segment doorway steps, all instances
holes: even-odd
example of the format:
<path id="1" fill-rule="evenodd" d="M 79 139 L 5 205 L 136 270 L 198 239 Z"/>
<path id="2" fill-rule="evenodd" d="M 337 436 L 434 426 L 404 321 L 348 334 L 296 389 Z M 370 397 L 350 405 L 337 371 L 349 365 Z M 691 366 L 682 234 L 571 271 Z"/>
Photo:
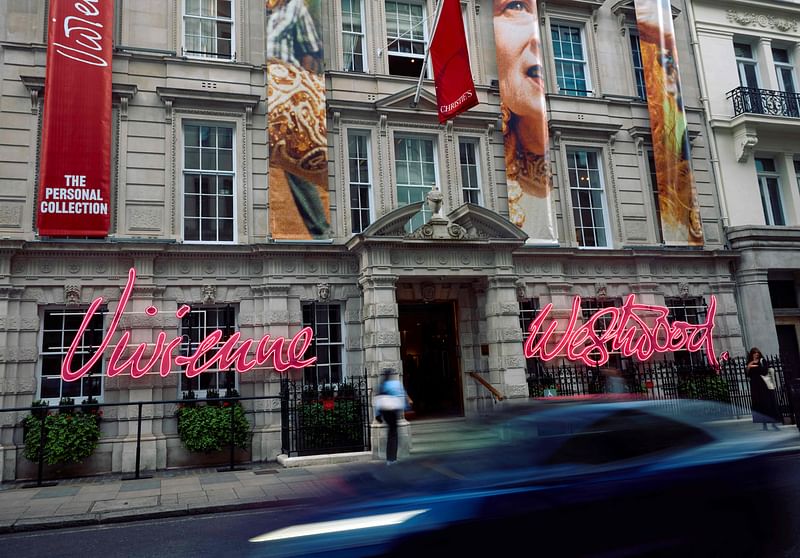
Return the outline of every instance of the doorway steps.
<path id="1" fill-rule="evenodd" d="M 479 425 L 460 417 L 458 418 L 433 419 L 410 422 L 411 442 L 410 454 L 414 456 L 479 448 L 484 446 L 496 436 L 487 428 L 481 428 Z"/>

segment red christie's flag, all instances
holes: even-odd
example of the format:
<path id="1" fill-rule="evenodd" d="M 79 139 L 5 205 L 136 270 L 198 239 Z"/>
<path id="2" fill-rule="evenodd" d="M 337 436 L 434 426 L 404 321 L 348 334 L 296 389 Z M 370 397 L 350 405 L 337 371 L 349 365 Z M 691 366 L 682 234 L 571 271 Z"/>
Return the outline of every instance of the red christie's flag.
<path id="1" fill-rule="evenodd" d="M 459 0 L 443 0 L 443 5 L 430 48 L 436 90 L 439 120 L 443 123 L 478 104 L 478 99 L 472 78 L 464 28 Z"/>
<path id="2" fill-rule="evenodd" d="M 40 236 L 80 236 L 103 237 L 108 234 L 110 221 L 110 168 L 113 10 L 114 0 L 52 0 L 50 4 L 39 190 L 37 202 L 37 227 Z"/>

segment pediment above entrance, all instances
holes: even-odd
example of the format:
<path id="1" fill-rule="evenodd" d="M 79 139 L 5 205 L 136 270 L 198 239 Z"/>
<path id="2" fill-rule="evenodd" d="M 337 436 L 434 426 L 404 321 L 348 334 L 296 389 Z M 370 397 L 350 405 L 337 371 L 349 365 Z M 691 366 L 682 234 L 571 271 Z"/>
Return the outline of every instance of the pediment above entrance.
<path id="1" fill-rule="evenodd" d="M 377 111 L 389 111 L 396 109 L 407 111 L 412 105 L 416 92 L 416 85 L 395 93 L 379 100 L 374 104 Z M 423 87 L 420 91 L 420 96 L 415 108 L 422 111 L 430 111 L 434 113 L 438 113 L 436 96 Z"/>
<path id="2" fill-rule="evenodd" d="M 350 249 L 364 243 L 389 240 L 415 242 L 462 242 L 469 241 L 509 243 L 521 246 L 528 237 L 525 233 L 502 216 L 488 209 L 472 204 L 464 204 L 445 216 L 433 217 L 426 223 L 410 233 L 406 229 L 406 225 L 422 208 L 424 202 L 417 202 L 394 210 L 380 218 L 361 233 L 353 237 L 347 244 Z"/>

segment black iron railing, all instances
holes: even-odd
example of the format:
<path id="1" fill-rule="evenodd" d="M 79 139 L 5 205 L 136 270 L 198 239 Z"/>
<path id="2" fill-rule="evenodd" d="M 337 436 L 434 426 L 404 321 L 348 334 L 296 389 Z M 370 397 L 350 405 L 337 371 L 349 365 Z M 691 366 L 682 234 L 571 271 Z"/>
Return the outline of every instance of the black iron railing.
<path id="1" fill-rule="evenodd" d="M 342 383 L 319 385 L 310 385 L 286 379 L 282 380 L 281 390 L 282 440 L 282 451 L 289 456 L 299 456 L 329 453 L 364 451 L 370 450 L 370 414 L 367 382 L 365 378 L 355 378 Z"/>
<path id="2" fill-rule="evenodd" d="M 727 98 L 732 100 L 734 116 L 746 113 L 800 118 L 800 94 L 796 93 L 745 87 L 739 87 L 727 93 Z"/>
<path id="3" fill-rule="evenodd" d="M 742 416 L 751 414 L 750 380 L 746 370 L 746 358 L 733 358 L 720 363 L 719 370 L 704 363 L 696 364 L 685 364 L 672 361 L 628 362 L 625 370 L 618 370 L 601 367 L 593 367 L 571 363 L 558 366 L 529 366 L 527 377 L 530 397 L 540 397 L 549 395 L 562 396 L 579 396 L 615 392 L 634 394 L 644 399 L 671 401 L 683 399 L 696 399 L 728 402 L 731 416 Z M 774 369 L 776 384 L 776 395 L 781 415 L 791 423 L 794 419 L 787 382 L 789 378 L 798 377 L 792 365 L 775 356 L 767 359 L 769 366 Z"/>

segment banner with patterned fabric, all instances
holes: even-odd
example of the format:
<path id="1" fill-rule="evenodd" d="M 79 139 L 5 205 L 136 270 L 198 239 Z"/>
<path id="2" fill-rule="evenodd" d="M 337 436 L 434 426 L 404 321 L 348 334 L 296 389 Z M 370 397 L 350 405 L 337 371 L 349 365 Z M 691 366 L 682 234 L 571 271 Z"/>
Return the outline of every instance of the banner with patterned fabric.
<path id="1" fill-rule="evenodd" d="M 651 128 L 657 185 L 659 209 L 664 243 L 668 245 L 700 246 L 705 243 L 696 188 L 691 167 L 691 157 L 687 123 L 682 96 L 676 42 L 670 0 L 635 0 L 635 7 Z"/>
<path id="2" fill-rule="evenodd" d="M 276 240 L 322 240 L 331 238 L 328 185 L 325 89 L 323 71 L 323 47 L 321 29 L 321 0 L 266 0 L 268 139 L 270 152 L 268 173 L 270 230 L 271 237 Z"/>

